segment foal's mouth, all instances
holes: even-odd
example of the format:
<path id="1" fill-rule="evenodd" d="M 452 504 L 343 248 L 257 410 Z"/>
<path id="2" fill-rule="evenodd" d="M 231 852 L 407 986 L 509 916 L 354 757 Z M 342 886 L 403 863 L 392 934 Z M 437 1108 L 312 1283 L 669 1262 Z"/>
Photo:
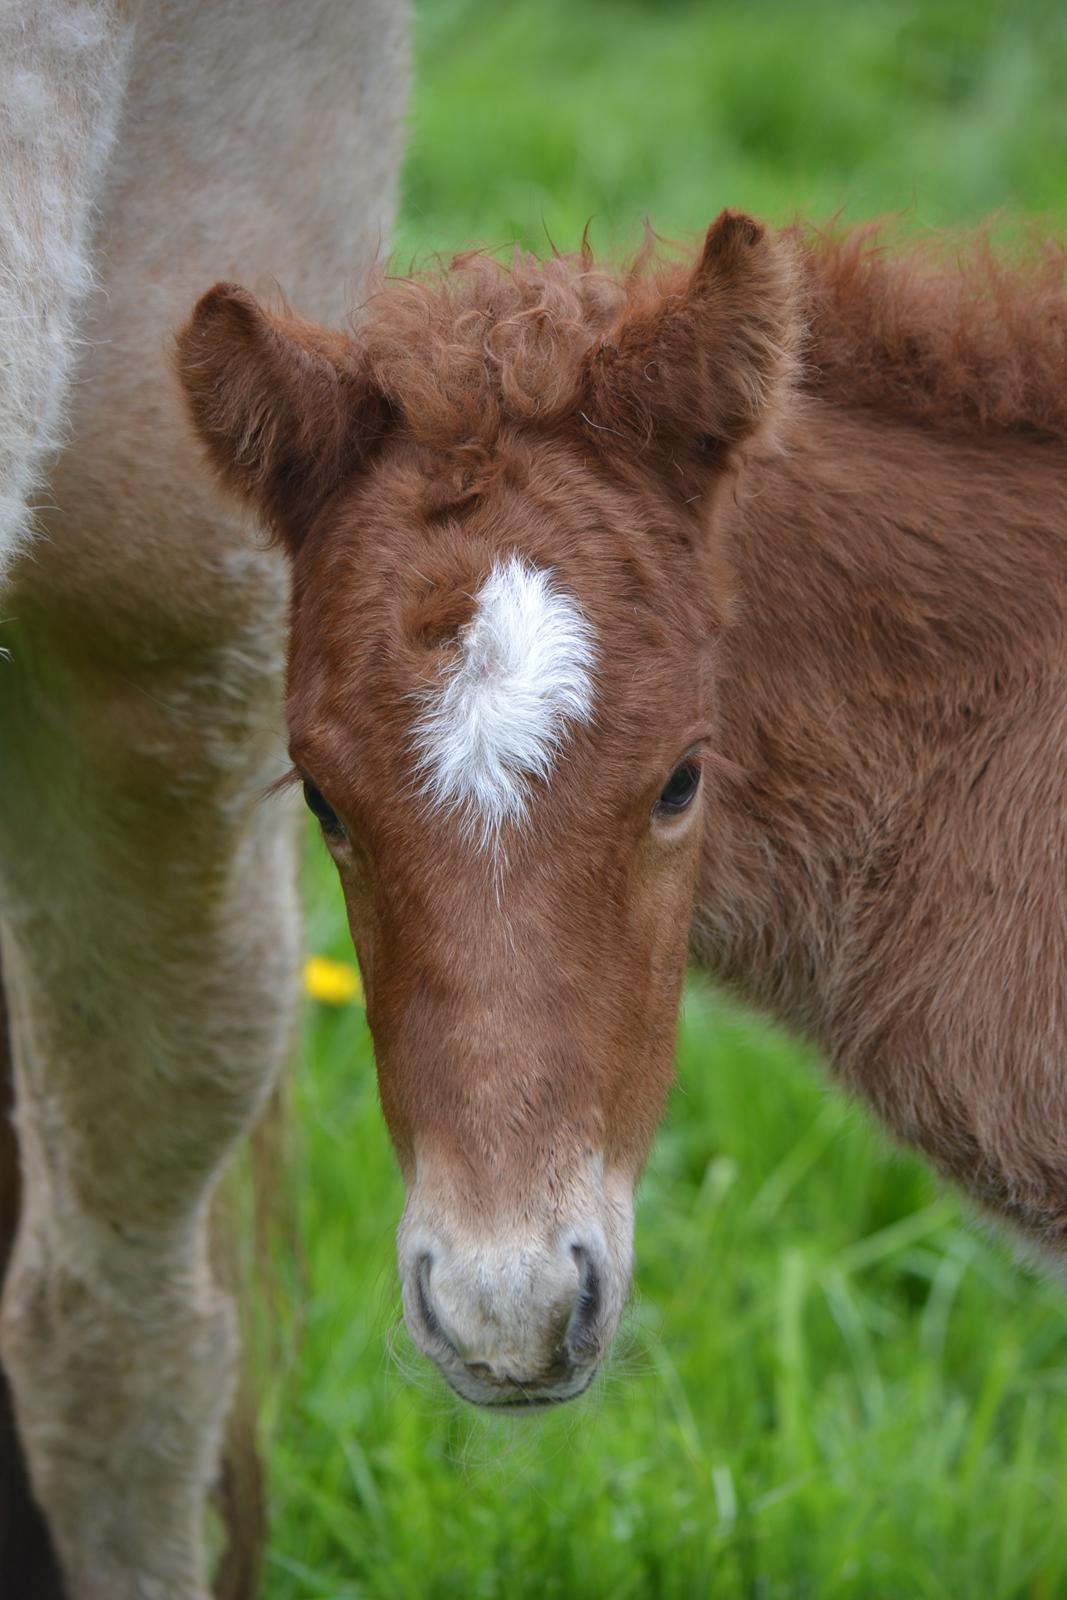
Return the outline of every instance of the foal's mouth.
<path id="1" fill-rule="evenodd" d="M 509 1380 L 507 1385 L 491 1386 L 504 1391 L 477 1397 L 467 1392 L 446 1373 L 446 1379 L 456 1395 L 479 1410 L 501 1414 L 526 1414 L 558 1408 L 580 1398 L 588 1391 L 597 1372 L 594 1368 L 581 1375 L 581 1380 L 576 1387 L 540 1393 L 532 1383 L 528 1388 L 514 1380 Z M 508 1393 L 513 1388 L 518 1392 Z"/>
<path id="2" fill-rule="evenodd" d="M 591 1386 L 595 1373 L 591 1371 L 585 1378 L 580 1387 L 562 1394 L 540 1396 L 536 1395 L 521 1395 L 511 1400 L 473 1401 L 468 1403 L 479 1405 L 479 1409 L 500 1413 L 544 1411 L 565 1405 L 583 1396 Z"/>

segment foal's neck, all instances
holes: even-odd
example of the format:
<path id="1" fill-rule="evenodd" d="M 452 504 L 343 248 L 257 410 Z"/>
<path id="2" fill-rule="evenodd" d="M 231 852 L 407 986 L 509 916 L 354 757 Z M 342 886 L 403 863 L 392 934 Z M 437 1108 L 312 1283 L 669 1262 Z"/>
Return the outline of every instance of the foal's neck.
<path id="1" fill-rule="evenodd" d="M 1015 436 L 946 435 L 871 413 L 845 412 L 805 397 L 783 452 L 753 459 L 723 515 L 737 575 L 737 617 L 724 642 L 718 677 L 720 749 L 741 775 L 724 783 L 709 815 L 694 934 L 696 956 L 723 981 L 840 1054 L 858 1044 L 855 1006 L 872 1014 L 877 978 L 861 993 L 861 974 L 907 936 L 919 890 L 939 875 L 946 893 L 965 858 L 979 876 L 1004 874 L 995 832 L 967 823 L 969 799 L 995 751 L 1010 783 L 1023 751 L 1013 743 L 1022 724 L 1063 711 L 1062 666 L 1067 629 L 1067 455 L 1063 446 Z M 1061 739 L 1046 759 L 1062 764 Z"/>

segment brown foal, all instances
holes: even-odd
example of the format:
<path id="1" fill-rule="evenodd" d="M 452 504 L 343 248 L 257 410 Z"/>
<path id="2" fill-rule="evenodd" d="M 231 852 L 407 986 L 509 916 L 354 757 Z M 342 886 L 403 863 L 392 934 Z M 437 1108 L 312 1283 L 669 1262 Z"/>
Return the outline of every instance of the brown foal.
<path id="1" fill-rule="evenodd" d="M 588 255 L 504 264 L 470 253 L 434 279 L 384 282 L 352 336 L 265 311 L 240 287 L 216 285 L 179 336 L 179 366 L 199 434 L 224 481 L 257 507 L 293 560 L 288 716 L 293 762 L 338 868 L 365 981 L 384 1109 L 408 1188 L 398 1256 L 412 1335 L 465 1398 L 509 1408 L 567 1399 L 587 1386 L 613 1332 L 629 1286 L 633 1190 L 670 1082 L 679 988 L 688 954 L 720 981 L 821 1045 L 839 1078 L 981 1202 L 1057 1253 L 1067 1225 L 1067 738 L 1067 316 L 1063 252 L 1049 246 L 1010 268 L 979 242 L 951 267 L 919 251 L 886 253 L 871 233 L 827 238 L 801 228 L 775 235 L 743 215 L 723 213 L 693 264 L 599 271 Z"/>

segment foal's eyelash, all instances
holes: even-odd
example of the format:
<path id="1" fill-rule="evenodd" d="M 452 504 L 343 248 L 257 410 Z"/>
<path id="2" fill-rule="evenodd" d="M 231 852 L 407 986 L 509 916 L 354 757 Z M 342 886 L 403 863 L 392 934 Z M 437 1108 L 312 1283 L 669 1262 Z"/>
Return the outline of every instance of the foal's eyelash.
<path id="1" fill-rule="evenodd" d="M 296 787 L 304 782 L 304 776 L 296 766 L 290 768 L 267 786 L 263 791 L 263 798 L 268 799 L 291 788 Z"/>

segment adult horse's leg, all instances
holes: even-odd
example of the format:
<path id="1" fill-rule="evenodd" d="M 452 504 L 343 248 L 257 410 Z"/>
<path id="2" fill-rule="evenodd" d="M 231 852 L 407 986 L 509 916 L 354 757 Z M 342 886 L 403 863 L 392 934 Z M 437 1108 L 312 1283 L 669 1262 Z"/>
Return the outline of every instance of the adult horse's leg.
<path id="1" fill-rule="evenodd" d="M 75 350 L 76 313 L 90 281 L 88 242 L 90 216 L 115 133 L 126 79 L 136 6 L 122 0 L 6 0 L 0 8 L 0 581 L 28 532 L 27 494 L 38 485 L 45 454 L 57 444 Z"/>
<path id="2" fill-rule="evenodd" d="M 307 314 L 335 323 L 390 230 L 407 79 L 404 0 L 309 0 L 288 7 L 261 0 L 191 0 L 143 8 L 127 82 L 125 119 L 98 202 L 100 287 L 84 318 L 85 355 L 70 402 L 69 441 L 49 478 L 43 536 L 14 568 L 2 611 L 9 661 L 0 660 L 0 928 L 9 987 L 25 1192 L 20 1230 L 0 1312 L 0 1357 L 8 1370 L 35 1495 L 46 1514 L 72 1600 L 201 1600 L 206 1584 L 200 1540 L 204 1495 L 215 1475 L 234 1367 L 234 1314 L 209 1272 L 207 1224 L 211 1196 L 230 1153 L 268 1091 L 288 1046 L 297 964 L 293 837 L 281 802 L 258 803 L 264 783 L 281 769 L 280 674 L 285 574 L 221 511 L 167 372 L 167 336 L 213 279 L 278 280 Z"/>
<path id="3" fill-rule="evenodd" d="M 279 764 L 276 728 L 282 590 L 272 559 L 261 558 L 220 602 L 219 639 L 189 656 L 151 661 L 129 649 L 108 662 L 106 637 L 78 635 L 37 608 L 29 586 L 19 591 L 18 622 L 10 625 L 0 723 L 8 779 L 0 796 L 0 879 L 25 1186 L 24 1213 L 4 1295 L 0 1340 L 38 1500 L 46 1512 L 72 1600 L 201 1600 L 208 1590 L 202 1552 L 202 1508 L 217 1471 L 237 1352 L 232 1307 L 211 1276 L 208 1231 L 210 1199 L 226 1160 L 269 1090 L 290 1041 L 298 956 L 294 831 L 287 806 L 259 802 L 264 782 Z M 32 565 L 38 576 L 52 557 L 44 544 Z"/>
<path id="4" fill-rule="evenodd" d="M 43 1516 L 31 1496 L 24 1455 L 18 1438 L 10 1389 L 5 1374 L 0 1367 L 0 1597 L 32 1596 L 34 1600 L 62 1600 L 62 1588 L 57 1564 Z M 19 1148 L 12 1120 L 14 1100 L 13 1067 L 9 1044 L 3 986 L 0 980 L 0 1295 L 16 1230 L 20 1204 Z"/>

